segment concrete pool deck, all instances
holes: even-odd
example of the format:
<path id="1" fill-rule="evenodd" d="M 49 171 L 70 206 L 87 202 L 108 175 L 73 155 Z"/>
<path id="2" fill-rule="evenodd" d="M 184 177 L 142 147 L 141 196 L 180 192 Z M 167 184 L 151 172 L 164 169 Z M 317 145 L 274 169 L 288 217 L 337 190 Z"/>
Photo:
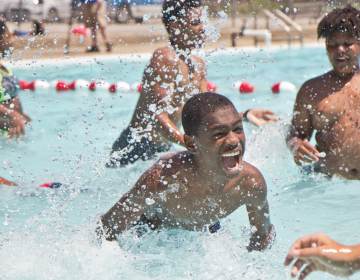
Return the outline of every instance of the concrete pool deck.
<path id="1" fill-rule="evenodd" d="M 86 38 L 85 42 L 81 43 L 79 37 L 72 35 L 69 54 L 64 56 L 63 47 L 66 39 L 68 27 L 66 24 L 46 24 L 46 35 L 41 37 L 19 37 L 14 39 L 14 49 L 13 57 L 15 60 L 30 59 L 53 58 L 92 57 L 96 57 L 104 55 L 123 54 L 151 53 L 157 48 L 167 44 L 167 35 L 165 29 L 160 21 L 150 21 L 143 24 L 128 24 L 124 25 L 116 24 L 109 24 L 107 30 L 109 38 L 113 45 L 113 50 L 110 54 L 104 51 L 105 47 L 99 35 L 99 41 L 100 53 L 85 53 L 85 49 L 89 42 L 89 38 Z M 230 36 L 231 32 L 238 31 L 240 27 L 233 27 L 230 21 L 213 21 L 211 26 L 216 26 L 218 34 L 211 34 L 215 37 L 220 37 L 216 41 L 207 43 L 205 49 L 209 50 L 218 49 L 231 48 Z M 304 43 L 316 43 L 316 25 L 306 25 L 304 28 Z M 238 41 L 238 47 L 254 47 L 254 40 L 251 38 L 240 38 Z M 287 45 L 287 40 L 277 40 L 274 38 L 273 45 Z M 21 30 L 30 30 L 30 24 L 21 24 Z M 20 28 L 10 24 L 10 30 L 19 29 Z M 275 30 L 274 35 L 282 35 L 280 30 Z M 263 42 L 259 41 L 259 48 L 264 46 Z M 294 42 L 293 45 L 298 45 L 298 42 Z"/>

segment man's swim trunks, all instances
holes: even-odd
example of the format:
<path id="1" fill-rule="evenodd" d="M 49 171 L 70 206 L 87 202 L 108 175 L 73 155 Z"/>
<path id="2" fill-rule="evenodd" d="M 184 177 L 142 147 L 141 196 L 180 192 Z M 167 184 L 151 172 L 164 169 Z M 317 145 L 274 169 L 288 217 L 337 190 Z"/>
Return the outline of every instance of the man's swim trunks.
<path id="1" fill-rule="evenodd" d="M 317 164 L 310 164 L 312 165 L 307 165 L 301 166 L 301 167 L 300 171 L 305 175 L 310 175 L 316 173 L 320 173 L 321 171 L 321 169 L 319 165 Z"/>
<path id="2" fill-rule="evenodd" d="M 14 98 L 18 95 L 18 83 L 17 79 L 13 76 L 12 72 L 0 64 L 0 104 L 7 102 Z"/>
<path id="3" fill-rule="evenodd" d="M 106 166 L 109 167 L 123 166 L 141 159 L 145 161 L 154 158 L 157 153 L 164 152 L 168 151 L 172 145 L 166 144 L 161 144 L 153 143 L 146 135 L 136 136 L 136 132 L 129 127 L 123 131 L 120 136 L 113 145 L 112 150 L 110 161 Z"/>

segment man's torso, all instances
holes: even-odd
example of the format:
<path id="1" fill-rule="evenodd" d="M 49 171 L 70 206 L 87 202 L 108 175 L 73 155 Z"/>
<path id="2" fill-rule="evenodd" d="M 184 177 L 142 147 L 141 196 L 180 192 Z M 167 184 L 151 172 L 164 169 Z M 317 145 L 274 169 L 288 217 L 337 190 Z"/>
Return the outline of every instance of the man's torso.
<path id="1" fill-rule="evenodd" d="M 156 142 L 162 142 L 162 140 L 157 132 L 159 129 L 158 124 L 154 121 L 155 114 L 165 110 L 168 113 L 171 120 L 177 125 L 179 124 L 182 109 L 186 101 L 192 96 L 201 92 L 200 91 L 201 81 L 205 71 L 202 59 L 198 57 L 192 56 L 190 66 L 183 60 L 177 57 L 175 51 L 168 47 L 166 52 L 170 59 L 173 60 L 173 68 L 168 70 L 173 72 L 176 78 L 170 82 L 164 82 L 159 79 L 149 66 L 144 70 L 143 85 L 143 89 L 138 101 L 130 126 L 139 127 L 145 131 L 150 132 L 152 139 Z M 159 85 L 168 93 L 161 101 L 161 109 L 156 96 L 156 86 Z"/>
<path id="2" fill-rule="evenodd" d="M 338 84 L 334 80 L 327 77 L 314 83 L 314 90 L 311 94 L 313 97 L 312 108 L 310 109 L 312 126 L 317 131 L 316 136 L 317 145 L 319 150 L 326 153 L 326 157 L 322 161 L 325 171 L 338 174 L 348 178 L 360 179 L 360 74 L 357 74 L 347 83 L 343 86 Z"/>

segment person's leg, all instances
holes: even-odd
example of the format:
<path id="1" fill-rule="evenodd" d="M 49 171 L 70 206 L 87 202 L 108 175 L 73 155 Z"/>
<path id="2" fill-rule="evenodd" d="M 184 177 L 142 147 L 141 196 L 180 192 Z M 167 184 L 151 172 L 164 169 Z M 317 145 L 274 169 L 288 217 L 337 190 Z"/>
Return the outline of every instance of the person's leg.
<path id="1" fill-rule="evenodd" d="M 106 33 L 106 27 L 101 25 L 99 25 L 99 27 L 100 33 L 105 44 L 107 52 L 111 52 L 112 48 L 112 46 L 110 42 L 108 40 Z"/>
<path id="2" fill-rule="evenodd" d="M 91 29 L 91 44 L 90 48 L 87 49 L 87 52 L 98 52 L 99 50 L 97 44 L 97 34 L 96 13 L 97 13 L 95 4 L 84 4 L 84 10 L 83 8 L 84 14 L 85 26 Z"/>
<path id="3" fill-rule="evenodd" d="M 95 24 L 91 27 L 91 39 L 92 41 L 91 46 L 93 47 L 97 47 L 97 28 Z"/>
<path id="4" fill-rule="evenodd" d="M 68 54 L 69 52 L 70 43 L 71 39 L 71 31 L 73 18 L 74 16 L 72 11 L 72 15 L 71 13 L 69 20 L 68 25 L 67 35 L 64 47 L 64 54 Z"/>
<path id="5" fill-rule="evenodd" d="M 106 50 L 109 52 L 110 52 L 112 47 L 110 42 L 108 40 L 106 32 L 106 23 L 107 25 L 106 18 L 106 5 L 105 3 L 101 1 L 100 4 L 101 5 L 97 13 L 97 24 L 100 31 L 100 33 L 104 42 L 106 46 Z"/>

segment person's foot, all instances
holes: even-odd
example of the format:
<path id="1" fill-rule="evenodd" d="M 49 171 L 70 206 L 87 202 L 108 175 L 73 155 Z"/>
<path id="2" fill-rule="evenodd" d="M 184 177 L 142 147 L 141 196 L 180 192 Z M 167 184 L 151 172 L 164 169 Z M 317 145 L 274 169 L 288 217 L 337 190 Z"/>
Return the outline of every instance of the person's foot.
<path id="1" fill-rule="evenodd" d="M 69 54 L 69 46 L 68 45 L 64 45 L 64 51 L 63 49 L 64 54 Z"/>
<path id="2" fill-rule="evenodd" d="M 111 52 L 112 50 L 112 44 L 110 43 L 106 43 L 106 50 L 107 52 Z"/>
<path id="3" fill-rule="evenodd" d="M 100 51 L 98 47 L 96 46 L 92 46 L 87 48 L 86 52 L 99 52 Z"/>

